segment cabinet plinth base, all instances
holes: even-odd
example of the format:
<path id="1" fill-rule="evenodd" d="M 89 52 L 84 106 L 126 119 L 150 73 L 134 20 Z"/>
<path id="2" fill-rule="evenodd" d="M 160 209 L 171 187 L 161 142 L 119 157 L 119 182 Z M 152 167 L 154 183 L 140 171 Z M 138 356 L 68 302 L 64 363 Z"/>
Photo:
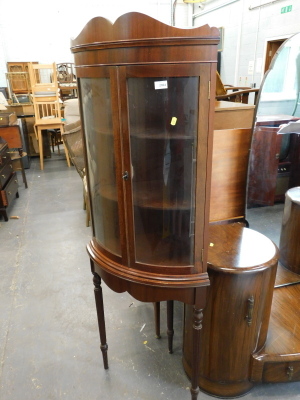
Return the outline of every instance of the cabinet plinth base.
<path id="1" fill-rule="evenodd" d="M 201 391 L 218 398 L 233 398 L 240 397 L 248 393 L 255 384 L 249 381 L 250 380 L 245 380 L 241 382 L 221 382 L 209 380 L 202 376 L 199 376 L 199 386 Z M 183 357 L 183 366 L 186 373 L 189 378 L 191 375 L 191 369 L 187 361 Z"/>

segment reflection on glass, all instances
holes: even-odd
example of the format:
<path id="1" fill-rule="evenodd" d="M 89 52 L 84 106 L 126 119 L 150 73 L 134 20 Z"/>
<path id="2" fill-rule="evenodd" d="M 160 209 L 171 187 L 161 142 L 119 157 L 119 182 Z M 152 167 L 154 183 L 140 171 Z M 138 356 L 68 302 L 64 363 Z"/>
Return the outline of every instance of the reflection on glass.
<path id="1" fill-rule="evenodd" d="M 194 209 L 195 187 L 195 157 L 197 141 L 198 100 L 199 86 L 199 77 L 172 78 L 128 78 L 128 94 L 130 129 L 134 218 L 136 261 L 141 263 L 172 265 L 191 265 L 194 260 Z"/>
<path id="2" fill-rule="evenodd" d="M 296 152 L 299 146 L 297 137 L 295 133 L 278 134 L 280 125 L 287 124 L 300 118 L 299 94 L 300 90 L 300 34 L 296 34 L 282 44 L 272 62 L 270 70 L 266 74 L 261 87 L 259 99 L 257 106 L 252 145 L 249 163 L 248 192 L 248 208 L 259 206 L 270 206 L 277 202 L 284 201 L 284 194 L 289 188 L 300 184 L 297 177 L 300 166 L 298 161 L 299 157 Z"/>
<path id="3" fill-rule="evenodd" d="M 280 48 L 276 58 L 266 76 L 262 87 L 257 112 L 257 116 L 283 115 L 296 116 L 300 117 L 299 101 L 300 83 L 300 34 L 296 34 L 284 43 Z"/>
<path id="4" fill-rule="evenodd" d="M 114 149 L 112 125 L 110 82 L 108 78 L 80 78 L 80 85 L 82 96 L 82 104 L 84 119 L 84 129 L 86 137 L 87 153 L 90 184 L 90 197 L 92 209 L 95 235 L 96 239 L 102 247 L 115 254 L 120 255 L 121 251 L 120 246 L 119 220 L 117 198 Z"/>

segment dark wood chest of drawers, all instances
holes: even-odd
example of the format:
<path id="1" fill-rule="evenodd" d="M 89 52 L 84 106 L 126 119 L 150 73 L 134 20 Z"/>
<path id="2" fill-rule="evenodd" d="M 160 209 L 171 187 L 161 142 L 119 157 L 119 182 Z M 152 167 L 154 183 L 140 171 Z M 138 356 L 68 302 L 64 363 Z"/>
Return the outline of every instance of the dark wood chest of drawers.
<path id="1" fill-rule="evenodd" d="M 7 143 L 0 136 L 0 215 L 4 216 L 5 221 L 8 221 L 8 216 L 7 212 L 15 197 L 19 197 L 18 190 L 18 182 L 16 172 L 13 171 L 13 169 Z"/>

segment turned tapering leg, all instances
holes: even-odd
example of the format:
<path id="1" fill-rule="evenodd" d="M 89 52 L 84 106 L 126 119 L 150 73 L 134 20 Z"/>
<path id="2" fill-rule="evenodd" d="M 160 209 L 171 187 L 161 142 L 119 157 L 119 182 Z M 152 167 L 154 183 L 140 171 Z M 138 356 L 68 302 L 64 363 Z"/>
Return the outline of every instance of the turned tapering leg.
<path id="1" fill-rule="evenodd" d="M 101 283 L 101 279 L 98 274 L 94 273 L 93 274 L 94 291 L 96 306 L 97 314 L 99 330 L 100 338 L 100 344 L 101 342 L 100 348 L 102 352 L 104 368 L 108 370 L 108 359 L 107 354 L 108 346 L 106 340 L 105 318 L 104 313 L 103 297 Z"/>
<path id="2" fill-rule="evenodd" d="M 197 400 L 198 395 L 199 391 L 199 387 L 198 383 L 200 366 L 200 332 L 202 328 L 203 313 L 203 309 L 198 309 L 194 306 L 193 315 L 193 342 L 192 347 L 193 351 L 192 358 L 192 364 L 191 387 L 191 400 Z"/>
<path id="3" fill-rule="evenodd" d="M 161 338 L 160 331 L 160 302 L 155 302 L 153 303 L 154 307 L 154 312 L 155 324 L 156 338 L 159 339 Z"/>
<path id="4" fill-rule="evenodd" d="M 173 338 L 174 334 L 173 323 L 174 305 L 174 301 L 173 300 L 169 300 L 168 302 L 167 300 L 167 327 L 168 345 L 168 349 L 170 354 L 174 353 L 173 352 Z"/>

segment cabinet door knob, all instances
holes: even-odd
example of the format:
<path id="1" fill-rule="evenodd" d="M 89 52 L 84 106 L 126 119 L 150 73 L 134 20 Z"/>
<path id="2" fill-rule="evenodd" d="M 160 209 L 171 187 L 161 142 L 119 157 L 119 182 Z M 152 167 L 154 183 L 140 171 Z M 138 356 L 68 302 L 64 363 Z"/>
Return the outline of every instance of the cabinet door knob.
<path id="1" fill-rule="evenodd" d="M 1 176 L 2 176 L 5 180 L 6 176 L 2 174 Z"/>
<path id="2" fill-rule="evenodd" d="M 252 294 L 251 296 L 247 301 L 247 313 L 246 318 L 248 326 L 250 326 L 252 323 L 253 316 L 254 302 L 254 298 Z"/>
<path id="3" fill-rule="evenodd" d="M 123 175 L 122 176 L 123 181 L 124 180 L 128 180 L 129 176 L 128 171 L 124 171 Z"/>

